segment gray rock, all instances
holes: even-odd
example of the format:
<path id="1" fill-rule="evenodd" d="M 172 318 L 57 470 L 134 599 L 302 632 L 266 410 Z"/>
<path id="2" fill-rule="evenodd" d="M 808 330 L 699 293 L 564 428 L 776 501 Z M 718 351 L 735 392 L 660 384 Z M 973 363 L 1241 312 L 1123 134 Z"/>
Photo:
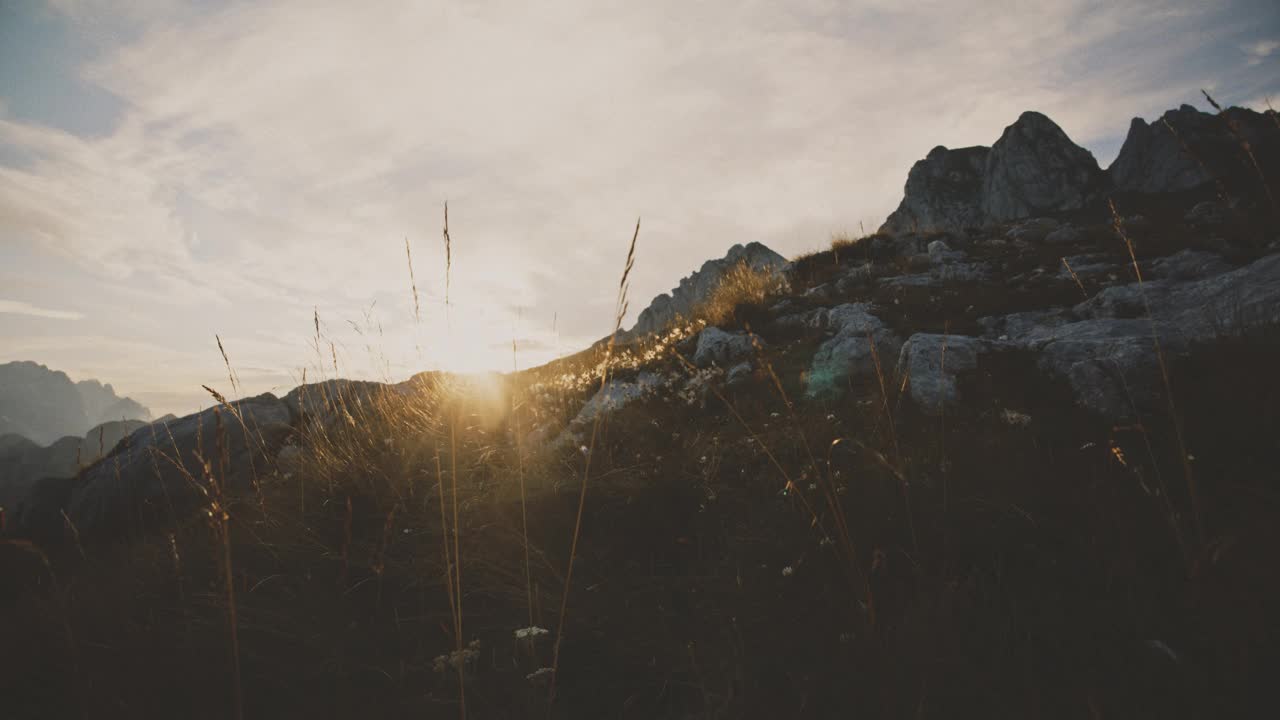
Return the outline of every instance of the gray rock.
<path id="1" fill-rule="evenodd" d="M 1006 236 L 1009 240 L 1034 244 L 1039 244 L 1045 241 L 1049 234 L 1059 228 L 1059 224 L 1055 219 L 1042 217 L 1025 220 L 1015 225 L 1007 231 Z"/>
<path id="2" fill-rule="evenodd" d="M 1181 281 L 1202 279 L 1230 271 L 1233 267 L 1216 253 L 1185 249 L 1173 255 L 1157 259 L 1151 265 L 1149 276 L 1154 278 Z"/>
<path id="3" fill-rule="evenodd" d="M 830 310 L 826 308 L 817 308 L 807 311 L 789 314 L 778 318 L 775 322 L 778 326 L 789 328 L 822 329 L 827 326 Z"/>
<path id="4" fill-rule="evenodd" d="M 811 397 L 841 394 L 843 381 L 850 377 L 875 373 L 875 355 L 879 356 L 882 364 L 881 371 L 889 375 L 893 369 L 885 365 L 895 357 L 900 347 L 900 342 L 871 311 L 870 305 L 863 303 L 850 303 L 833 308 L 828 315 L 828 325 L 836 334 L 821 345 L 813 358 L 807 378 L 807 394 Z"/>
<path id="5" fill-rule="evenodd" d="M 992 147 L 987 159 L 982 196 L 983 217 L 989 222 L 999 222 L 1081 208 L 1100 190 L 1104 179 L 1102 172 L 1091 154 L 1071 141 L 1058 125 L 1041 113 L 1025 112 L 1002 135 Z"/>
<path id="6" fill-rule="evenodd" d="M 1106 275 L 1119 272 L 1122 268 L 1117 263 L 1106 255 L 1096 254 L 1086 254 L 1063 257 L 1063 263 L 1059 268 L 1057 275 L 1059 279 L 1071 279 L 1072 272 L 1082 280 L 1094 279 Z"/>
<path id="7" fill-rule="evenodd" d="M 752 367 L 750 363 L 745 361 L 734 366 L 727 371 L 725 383 L 729 386 L 737 386 L 745 383 L 752 377 Z"/>
<path id="8" fill-rule="evenodd" d="M 896 235 L 902 234 L 979 227 L 983 225 L 982 204 L 983 177 L 990 148 L 978 146 L 951 150 L 941 146 L 933 149 L 926 158 L 914 164 L 909 173 L 901 203 L 880 228 L 880 232 Z"/>
<path id="9" fill-rule="evenodd" d="M 705 262 L 699 270 L 682 279 L 677 287 L 668 294 L 662 294 L 654 298 L 650 305 L 640 312 L 636 324 L 629 330 L 620 334 L 620 340 L 631 340 L 646 334 L 660 331 L 679 317 L 690 318 L 696 309 L 709 299 L 728 272 L 741 262 L 756 270 L 773 270 L 781 274 L 788 263 L 784 257 L 758 242 L 753 242 L 746 245 L 735 244 L 724 257 Z"/>
<path id="10" fill-rule="evenodd" d="M 698 337 L 693 363 L 700 368 L 715 365 L 726 367 L 753 356 L 755 352 L 752 336 L 745 333 L 730 333 L 713 326 L 702 329 Z M 765 342 L 757 337 L 753 340 L 763 346 Z"/>
<path id="11" fill-rule="evenodd" d="M 954 250 L 943 240 L 936 240 L 929 243 L 927 247 L 927 251 L 930 261 L 936 264 L 942 264 L 958 262 L 965 258 L 965 253 L 960 251 Z"/>
<path id="12" fill-rule="evenodd" d="M 1194 228 L 1216 228 L 1226 224 L 1229 218 L 1229 211 L 1223 203 L 1216 201 L 1203 201 L 1193 206 L 1184 216 L 1184 221 Z"/>
<path id="13" fill-rule="evenodd" d="M 641 372 L 634 381 L 611 380 L 587 401 L 572 422 L 578 426 L 590 425 L 600 415 L 614 412 L 654 392 L 662 386 L 663 378 L 655 373 Z"/>
<path id="14" fill-rule="evenodd" d="M 1078 245 L 1083 243 L 1087 238 L 1086 233 L 1080 229 L 1069 225 L 1065 225 L 1053 230 L 1044 235 L 1042 240 L 1045 245 L 1060 246 Z"/>
<path id="15" fill-rule="evenodd" d="M 963 336 L 918 333 L 911 336 L 901 348 L 898 364 L 899 371 L 905 373 L 910 396 L 923 412 L 932 415 L 940 414 L 944 409 L 954 406 L 960 400 L 956 379 L 958 373 L 976 368 L 979 354 L 990 350 L 992 346 L 980 339 Z"/>
<path id="16" fill-rule="evenodd" d="M 1116 159 L 1106 172 L 1115 190 L 1151 193 L 1187 191 L 1210 185 L 1216 178 L 1225 181 L 1228 186 L 1256 181 L 1251 162 L 1229 128 L 1230 122 L 1264 163 L 1275 143 L 1275 127 L 1265 114 L 1234 107 L 1226 109 L 1223 117 L 1198 111 L 1188 104 L 1167 112 L 1156 122 L 1148 124 L 1141 118 L 1133 118 L 1127 136 Z"/>
<path id="17" fill-rule="evenodd" d="M 1155 336 L 1166 356 L 1184 352 L 1195 343 L 1209 341 L 1219 336 L 1245 334 L 1280 323 L 1280 255 L 1271 255 L 1242 268 L 1192 281 L 1161 279 L 1110 287 L 1070 311 L 1057 311 L 1049 315 L 1020 314 L 982 321 L 989 333 L 1000 333 L 1010 344 L 1040 353 L 1039 365 L 1050 374 L 1067 379 L 1080 405 L 1117 420 L 1131 418 L 1136 410 L 1153 407 L 1163 391 L 1155 348 Z"/>

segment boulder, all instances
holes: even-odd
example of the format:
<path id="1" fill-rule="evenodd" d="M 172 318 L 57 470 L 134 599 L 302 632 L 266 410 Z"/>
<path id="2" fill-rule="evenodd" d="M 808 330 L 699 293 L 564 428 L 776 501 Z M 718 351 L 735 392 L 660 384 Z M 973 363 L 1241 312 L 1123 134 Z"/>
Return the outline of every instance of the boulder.
<path id="1" fill-rule="evenodd" d="M 696 366 L 705 367 L 713 365 L 728 367 L 742 360 L 752 357 L 755 352 L 755 343 L 764 344 L 763 340 L 744 333 L 730 333 L 713 326 L 703 329 L 699 335 L 693 361 Z"/>
<path id="2" fill-rule="evenodd" d="M 936 264 L 942 264 L 958 262 L 965 258 L 965 253 L 953 249 L 943 240 L 936 240 L 929 243 L 927 247 L 927 253 L 930 261 Z"/>
<path id="3" fill-rule="evenodd" d="M 911 336 L 902 347 L 898 362 L 899 372 L 905 373 L 910 397 L 923 412 L 932 415 L 940 414 L 944 409 L 954 406 L 960 400 L 956 379 L 958 373 L 976 368 L 979 354 L 990 349 L 991 345 L 983 340 L 964 336 L 918 333 Z"/>
<path id="4" fill-rule="evenodd" d="M 881 371 L 887 374 L 894 369 L 886 365 L 898 352 L 900 344 L 897 338 L 871 311 L 871 305 L 864 303 L 851 303 L 832 308 L 828 316 L 828 327 L 836 333 L 821 345 L 813 358 L 806 380 L 806 391 L 810 398 L 840 394 L 845 380 L 851 377 L 872 374 L 876 372 L 875 355 L 878 355 L 882 364 Z"/>
<path id="5" fill-rule="evenodd" d="M 610 380 L 587 401 L 572 422 L 575 426 L 583 426 L 591 424 L 601 415 L 613 412 L 649 395 L 663 385 L 663 378 L 656 373 L 642 372 L 632 381 Z"/>

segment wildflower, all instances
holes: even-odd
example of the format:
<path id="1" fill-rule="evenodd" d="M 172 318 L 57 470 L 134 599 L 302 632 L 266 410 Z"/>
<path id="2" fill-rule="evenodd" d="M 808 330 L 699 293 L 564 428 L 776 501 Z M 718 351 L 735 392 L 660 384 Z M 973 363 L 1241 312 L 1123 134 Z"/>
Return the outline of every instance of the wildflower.
<path id="1" fill-rule="evenodd" d="M 788 565 L 783 568 L 781 572 L 783 577 L 789 577 L 794 574 L 794 570 L 792 566 Z"/>
<path id="2" fill-rule="evenodd" d="M 514 633 L 516 639 L 526 639 L 524 638 L 534 639 L 541 636 L 549 634 L 549 631 L 543 628 L 535 626 L 529 626 L 531 627 L 516 629 Z"/>
<path id="3" fill-rule="evenodd" d="M 589 450 L 587 446 L 586 445 L 582 445 L 579 449 L 581 453 L 585 456 L 589 454 Z"/>
<path id="4" fill-rule="evenodd" d="M 1011 409 L 1004 409 L 1001 413 L 1002 420 L 1008 425 L 1016 427 L 1028 427 L 1033 419 L 1028 415 Z"/>
<path id="5" fill-rule="evenodd" d="M 441 673 L 450 667 L 460 671 L 466 666 L 472 664 L 478 660 L 480 653 L 480 640 L 472 640 L 466 648 L 455 650 L 446 655 L 437 656 L 433 663 L 434 672 Z"/>

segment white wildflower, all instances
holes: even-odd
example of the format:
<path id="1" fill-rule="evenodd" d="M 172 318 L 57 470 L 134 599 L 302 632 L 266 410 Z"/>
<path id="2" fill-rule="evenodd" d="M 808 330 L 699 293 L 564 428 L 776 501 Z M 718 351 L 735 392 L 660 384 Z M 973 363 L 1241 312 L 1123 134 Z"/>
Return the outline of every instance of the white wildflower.
<path id="1" fill-rule="evenodd" d="M 516 629 L 514 633 L 516 639 L 534 639 L 541 636 L 549 634 L 549 631 L 543 628 L 535 626 L 529 626 L 531 627 Z"/>
<path id="2" fill-rule="evenodd" d="M 1008 425 L 1016 427 L 1027 427 L 1032 423 L 1032 418 L 1027 414 L 1005 408 L 1001 413 L 1002 420 Z"/>
<path id="3" fill-rule="evenodd" d="M 783 568 L 782 569 L 781 573 L 783 577 L 789 577 L 794 574 L 794 570 L 792 566 L 788 565 Z"/>

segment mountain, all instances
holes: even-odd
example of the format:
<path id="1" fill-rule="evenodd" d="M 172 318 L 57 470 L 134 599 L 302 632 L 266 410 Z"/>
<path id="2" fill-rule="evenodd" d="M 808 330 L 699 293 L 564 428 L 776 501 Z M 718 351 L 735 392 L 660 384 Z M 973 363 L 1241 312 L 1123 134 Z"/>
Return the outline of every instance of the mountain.
<path id="1" fill-rule="evenodd" d="M 66 374 L 28 360 L 0 364 L 0 434 L 19 434 L 43 446 L 65 436 L 81 436 L 97 425 L 111 421 L 128 420 L 151 420 L 150 410 L 130 398 L 117 396 L 111 385 L 92 380 L 72 382 Z"/>
<path id="2" fill-rule="evenodd" d="M 41 446 L 21 435 L 15 434 L 0 435 L 0 507 L 16 508 L 36 482 L 46 478 L 67 478 L 111 453 L 122 440 L 148 423 L 138 420 L 117 420 L 100 424 L 89 430 L 83 437 L 71 436 L 63 437 L 46 446 Z"/>
<path id="3" fill-rule="evenodd" d="M 707 301 L 726 275 L 737 265 L 743 264 L 754 270 L 772 269 L 780 271 L 787 263 L 787 259 L 758 241 L 745 244 L 734 244 L 723 257 L 706 261 L 700 268 L 682 279 L 670 293 L 663 293 L 654 298 L 646 308 L 640 312 L 634 326 L 619 337 L 624 340 L 637 338 L 661 330 L 680 317 L 689 318 Z"/>
<path id="4" fill-rule="evenodd" d="M 1280 130 L 1273 114 L 1232 107 L 1215 116 L 1184 105 L 1151 124 L 1135 117 L 1116 160 L 1103 172 L 1089 152 L 1074 143 L 1052 120 L 1040 113 L 1024 112 L 991 147 L 979 146 L 951 150 L 939 145 L 909 170 L 902 201 L 879 230 L 887 234 L 921 233 L 978 228 L 1025 218 L 1100 207 L 1108 197 L 1118 193 L 1152 194 L 1204 190 L 1220 183 L 1227 192 L 1256 194 L 1260 184 L 1255 160 L 1266 178 L 1273 178 L 1280 165 Z"/>

